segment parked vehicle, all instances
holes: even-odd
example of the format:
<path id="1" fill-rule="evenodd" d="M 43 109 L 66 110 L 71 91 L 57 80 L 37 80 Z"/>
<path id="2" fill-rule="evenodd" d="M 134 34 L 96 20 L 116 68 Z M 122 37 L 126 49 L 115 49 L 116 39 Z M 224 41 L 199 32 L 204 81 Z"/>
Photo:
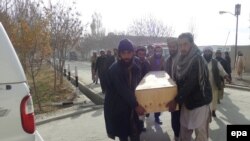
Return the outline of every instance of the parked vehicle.
<path id="1" fill-rule="evenodd" d="M 16 53 L 7 34 L 4 29 L 4 28 L 0 22 L 0 83 L 0 141 L 44 141 L 36 129 L 35 125 L 35 121 L 33 104 L 28 85 L 26 77 L 20 62 Z"/>

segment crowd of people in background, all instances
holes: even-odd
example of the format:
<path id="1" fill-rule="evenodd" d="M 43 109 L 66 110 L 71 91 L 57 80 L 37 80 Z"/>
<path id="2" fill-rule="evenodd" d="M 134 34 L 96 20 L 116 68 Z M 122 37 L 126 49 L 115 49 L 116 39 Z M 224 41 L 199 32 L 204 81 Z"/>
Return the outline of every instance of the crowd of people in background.
<path id="1" fill-rule="evenodd" d="M 105 94 L 106 88 L 105 83 L 106 85 L 106 76 L 108 69 L 118 58 L 117 53 L 115 48 L 112 55 L 112 50 L 107 50 L 105 53 L 105 50 L 100 50 L 100 55 L 98 56 L 96 51 L 94 51 L 91 57 L 91 71 L 93 83 L 98 84 L 98 78 L 100 79 L 100 83 L 102 91 L 102 94 Z"/>
<path id="2" fill-rule="evenodd" d="M 205 47 L 202 52 L 194 42 L 192 34 L 188 33 L 183 33 L 177 38 L 172 38 L 167 40 L 169 52 L 169 56 L 164 59 L 162 47 L 157 45 L 139 46 L 135 47 L 131 41 L 127 39 L 122 40 L 119 44 L 118 48 L 113 49 L 113 54 L 111 50 L 101 50 L 98 55 L 94 51 L 91 60 L 91 71 L 93 83 L 98 84 L 99 77 L 102 91 L 105 96 L 104 112 L 107 132 L 109 137 L 113 139 L 117 136 L 122 141 L 128 141 L 128 137 L 132 141 L 140 141 L 140 132 L 147 130 L 144 126 L 144 121 L 139 119 L 139 115 L 145 115 L 145 109 L 136 101 L 135 94 L 135 88 L 143 78 L 149 71 L 166 71 L 169 75 L 177 84 L 178 93 L 175 99 L 166 105 L 171 113 L 171 124 L 175 137 L 175 141 L 190 141 L 194 130 L 196 135 L 195 141 L 204 141 L 208 140 L 208 136 L 209 122 L 211 122 L 211 116 L 216 118 L 216 112 L 217 106 L 223 98 L 225 82 L 231 83 L 232 79 L 231 59 L 228 52 L 225 52 L 224 57 L 221 50 L 214 51 L 212 47 Z M 242 52 L 239 52 L 235 66 L 239 79 L 242 79 L 242 74 L 244 70 L 244 61 Z M 154 113 L 155 123 L 161 125 L 160 117 L 161 113 Z M 179 110 L 175 111 L 177 103 L 180 107 Z M 150 116 L 147 113 L 146 117 Z"/>

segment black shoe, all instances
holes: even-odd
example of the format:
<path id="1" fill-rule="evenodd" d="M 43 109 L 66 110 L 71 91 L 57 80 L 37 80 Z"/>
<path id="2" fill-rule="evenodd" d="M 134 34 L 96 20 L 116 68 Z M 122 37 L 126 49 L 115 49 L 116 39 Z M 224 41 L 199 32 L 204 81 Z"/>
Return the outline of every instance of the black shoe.
<path id="1" fill-rule="evenodd" d="M 215 111 L 212 111 L 212 115 L 213 117 L 217 117 Z"/>
<path id="2" fill-rule="evenodd" d="M 146 114 L 147 119 L 150 115 L 151 114 Z"/>
<path id="3" fill-rule="evenodd" d="M 155 119 L 155 121 L 157 124 L 162 125 L 162 121 L 161 123 L 160 119 Z"/>

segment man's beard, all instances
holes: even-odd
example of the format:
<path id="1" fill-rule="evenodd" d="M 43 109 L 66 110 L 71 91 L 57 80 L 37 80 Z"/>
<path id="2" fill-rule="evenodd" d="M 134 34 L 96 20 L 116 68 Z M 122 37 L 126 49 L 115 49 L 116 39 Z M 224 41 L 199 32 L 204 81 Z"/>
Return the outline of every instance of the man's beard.
<path id="1" fill-rule="evenodd" d="M 121 62 L 122 65 L 126 67 L 127 67 L 131 66 L 132 62 L 132 59 L 125 59 L 127 60 L 122 59 Z"/>
<path id="2" fill-rule="evenodd" d="M 212 58 L 212 55 L 204 55 L 205 60 L 208 62 L 210 62 Z"/>

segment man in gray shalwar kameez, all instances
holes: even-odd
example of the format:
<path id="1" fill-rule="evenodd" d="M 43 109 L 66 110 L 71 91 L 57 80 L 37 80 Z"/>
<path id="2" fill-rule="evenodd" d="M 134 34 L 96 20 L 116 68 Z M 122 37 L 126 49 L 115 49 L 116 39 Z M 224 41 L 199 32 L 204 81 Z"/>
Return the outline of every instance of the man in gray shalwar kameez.
<path id="1" fill-rule="evenodd" d="M 181 105 L 180 123 L 181 127 L 180 128 L 180 141 L 191 141 L 193 131 L 195 131 L 196 136 L 195 141 L 208 141 L 208 126 L 210 119 L 210 114 L 211 116 L 209 105 L 212 99 L 212 95 L 211 88 L 209 81 L 208 71 L 207 67 L 206 62 L 202 56 L 200 51 L 194 42 L 192 34 L 188 33 L 182 33 L 178 38 L 178 44 L 180 52 L 176 61 L 176 65 L 174 68 L 174 79 L 178 87 L 178 93 L 175 99 L 168 103 L 169 109 L 170 111 L 174 111 L 177 103 Z"/>

